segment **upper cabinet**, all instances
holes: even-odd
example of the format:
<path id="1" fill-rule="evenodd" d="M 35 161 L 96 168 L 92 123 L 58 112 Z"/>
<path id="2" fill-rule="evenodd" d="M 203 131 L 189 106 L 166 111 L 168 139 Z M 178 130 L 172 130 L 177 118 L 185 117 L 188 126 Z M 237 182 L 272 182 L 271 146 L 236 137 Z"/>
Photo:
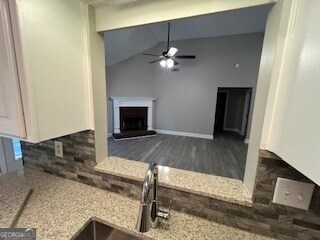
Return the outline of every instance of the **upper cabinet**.
<path id="1" fill-rule="evenodd" d="M 319 142 L 320 129 L 319 125 L 320 119 L 320 44 L 320 30 L 319 26 L 320 18 L 320 0 L 298 0 L 294 1 L 284 0 L 283 11 L 286 14 L 290 14 L 288 27 L 285 35 L 278 41 L 284 45 L 281 49 L 284 53 L 281 56 L 281 62 L 276 66 L 280 69 L 274 79 L 274 87 L 269 95 L 269 109 L 273 109 L 266 116 L 265 122 L 269 122 L 270 128 L 264 129 L 265 135 L 266 149 L 270 150 L 278 155 L 296 169 L 315 182 L 320 185 L 320 173 L 319 175 L 320 163 L 319 159 L 320 153 L 320 140 Z"/>
<path id="2" fill-rule="evenodd" d="M 38 142 L 85 130 L 92 129 L 92 103 L 91 83 L 88 64 L 88 46 L 86 32 L 86 25 L 82 2 L 75 0 L 58 1 L 54 0 L 35 0 L 31 1 L 17 0 L 0 0 L 0 135 L 19 138 L 31 142 Z"/>
<path id="3" fill-rule="evenodd" d="M 13 37 L 12 33 L 11 22 L 9 12 L 9 6 L 7 1 L 0 0 L 0 129 L 1 133 L 12 136 L 26 137 L 26 132 L 23 114 L 22 102 L 21 100 L 20 87 L 17 68 Z"/>

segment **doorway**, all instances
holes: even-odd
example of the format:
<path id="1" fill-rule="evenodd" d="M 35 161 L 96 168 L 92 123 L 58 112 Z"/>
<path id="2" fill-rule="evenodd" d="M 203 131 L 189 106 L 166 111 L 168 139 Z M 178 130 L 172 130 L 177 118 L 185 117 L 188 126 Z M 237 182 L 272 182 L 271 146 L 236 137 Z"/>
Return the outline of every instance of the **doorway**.
<path id="1" fill-rule="evenodd" d="M 251 107 L 251 102 L 252 88 L 218 88 L 217 93 L 216 110 L 214 122 L 214 138 L 226 132 L 233 133 L 237 136 L 241 137 L 243 141 L 244 140 L 248 139 L 248 131 L 250 128 L 250 121 L 252 112 Z"/>

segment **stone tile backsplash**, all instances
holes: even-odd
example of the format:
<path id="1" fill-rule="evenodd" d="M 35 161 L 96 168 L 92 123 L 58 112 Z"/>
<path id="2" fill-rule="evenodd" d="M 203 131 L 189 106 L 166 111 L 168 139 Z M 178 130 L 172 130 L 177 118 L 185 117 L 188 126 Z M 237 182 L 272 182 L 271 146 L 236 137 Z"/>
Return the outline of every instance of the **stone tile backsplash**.
<path id="1" fill-rule="evenodd" d="M 160 206 L 177 210 L 219 222 L 228 225 L 260 234 L 285 240 L 295 239 L 312 240 L 320 240 L 320 187 L 316 186 L 311 203 L 310 210 L 306 211 L 271 203 L 273 196 L 277 177 L 282 177 L 302 181 L 310 182 L 310 180 L 294 169 L 284 161 L 275 155 L 266 151 L 261 151 L 259 161 L 256 180 L 256 185 L 253 196 L 253 207 L 247 207 L 187 192 L 159 186 L 159 194 Z M 36 144 L 22 143 L 22 148 L 24 164 L 29 167 L 104 189 L 136 199 L 140 199 L 141 188 L 142 182 L 105 173 L 96 172 L 93 168 L 95 164 L 94 131 L 86 131 Z M 64 158 L 58 158 L 54 156 L 54 140 L 63 142 L 64 150 Z"/>
<path id="2" fill-rule="evenodd" d="M 69 179 L 74 180 L 95 186 L 95 182 L 102 180 L 97 177 L 93 168 L 96 164 L 95 155 L 95 148 L 94 131 L 89 130 L 53 139 L 35 144 L 21 142 L 21 146 L 24 164 L 30 168 L 37 169 Z M 54 141 L 61 141 L 63 144 L 63 158 L 56 157 L 54 149 Z"/>

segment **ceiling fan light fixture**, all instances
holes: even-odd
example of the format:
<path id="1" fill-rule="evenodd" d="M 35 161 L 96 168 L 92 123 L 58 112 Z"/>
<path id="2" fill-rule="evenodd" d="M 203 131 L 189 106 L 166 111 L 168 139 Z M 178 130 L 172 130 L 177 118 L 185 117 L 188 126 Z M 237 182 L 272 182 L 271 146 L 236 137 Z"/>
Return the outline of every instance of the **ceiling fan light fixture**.
<path id="1" fill-rule="evenodd" d="M 166 60 L 162 60 L 161 62 L 160 60 L 160 64 L 162 67 L 166 67 L 167 63 Z"/>
<path id="2" fill-rule="evenodd" d="M 154 60 L 149 62 L 149 64 L 153 64 L 157 62 L 159 62 L 161 66 L 161 67 L 170 69 L 179 64 L 180 63 L 175 60 L 178 59 L 194 59 L 197 57 L 194 55 L 177 55 L 175 54 L 179 51 L 178 48 L 172 47 L 170 47 L 170 22 L 168 22 L 168 25 L 167 46 L 166 50 L 162 52 L 162 54 L 142 53 L 143 55 L 156 57 L 158 58 Z"/>
<path id="3" fill-rule="evenodd" d="M 167 59 L 167 66 L 168 68 L 172 68 L 174 65 L 174 61 L 171 59 Z"/>

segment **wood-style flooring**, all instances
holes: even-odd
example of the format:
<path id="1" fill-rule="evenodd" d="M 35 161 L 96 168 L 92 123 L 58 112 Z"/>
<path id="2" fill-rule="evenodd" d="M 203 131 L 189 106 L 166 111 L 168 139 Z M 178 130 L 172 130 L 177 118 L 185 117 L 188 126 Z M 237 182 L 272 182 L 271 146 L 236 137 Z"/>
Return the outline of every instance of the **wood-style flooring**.
<path id="1" fill-rule="evenodd" d="M 233 133 L 224 132 L 218 135 L 212 140 L 180 136 L 158 134 L 152 137 L 115 141 L 111 138 L 108 138 L 108 148 L 109 156 L 115 156 L 138 161 L 150 163 L 153 162 L 165 166 L 215 175 L 243 180 L 247 150 L 247 144 L 244 143 L 242 138 Z"/>

